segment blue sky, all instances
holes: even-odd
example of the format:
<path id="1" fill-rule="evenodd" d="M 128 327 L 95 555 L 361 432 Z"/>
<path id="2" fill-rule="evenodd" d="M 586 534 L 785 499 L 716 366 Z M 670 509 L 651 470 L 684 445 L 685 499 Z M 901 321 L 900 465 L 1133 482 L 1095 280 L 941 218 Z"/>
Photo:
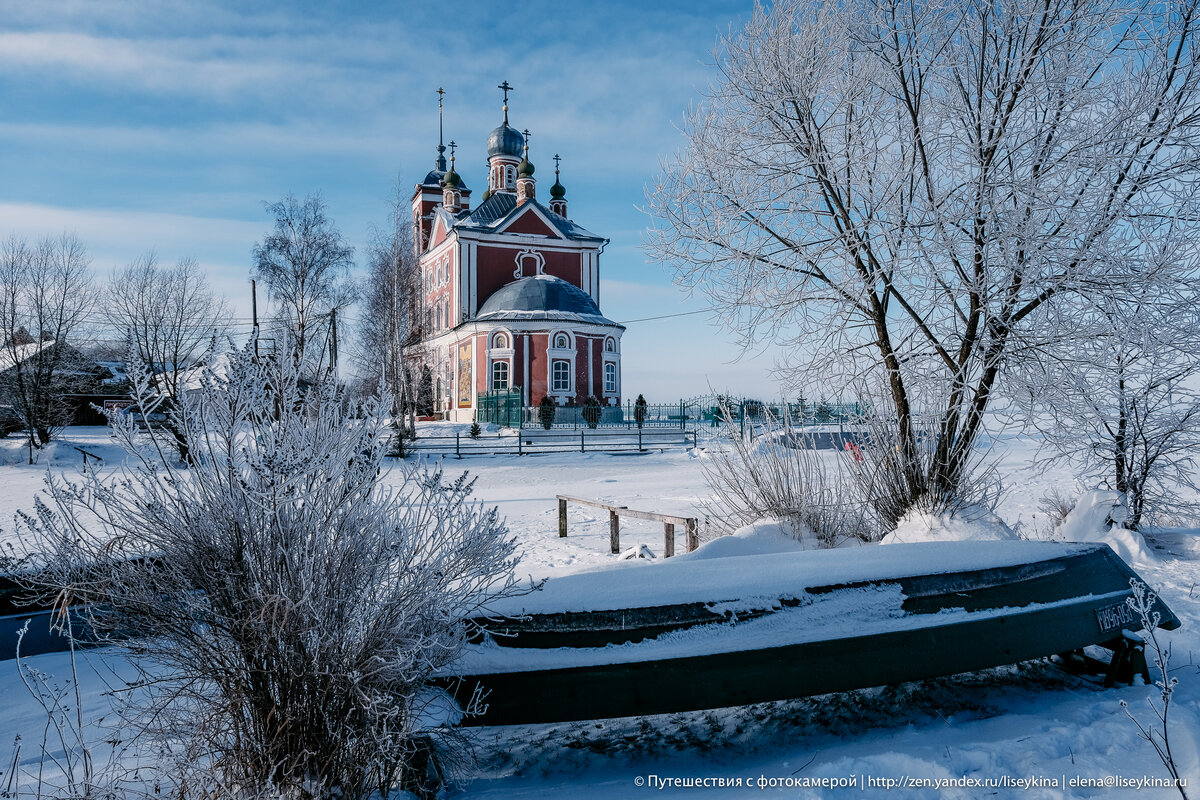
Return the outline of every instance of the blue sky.
<path id="1" fill-rule="evenodd" d="M 397 176 L 408 191 L 433 165 L 437 135 L 437 87 L 444 87 L 446 137 L 459 143 L 457 167 L 478 197 L 485 184 L 485 137 L 500 120 L 500 81 L 516 86 L 510 102 L 512 124 L 531 130 L 531 153 L 545 194 L 558 152 L 574 220 L 612 240 L 603 258 L 602 311 L 618 322 L 703 309 L 704 300 L 687 298 L 661 266 L 647 263 L 640 246 L 648 219 L 639 208 L 663 158 L 684 144 L 677 127 L 708 81 L 716 36 L 747 17 L 751 0 L 696 2 L 353 3 L 66 0 L 0 0 L 0 236 L 75 231 L 87 244 L 103 274 L 153 247 L 164 262 L 194 255 L 243 320 L 248 316 L 250 249 L 270 227 L 263 203 L 321 190 L 333 219 L 360 251 L 373 223 L 382 224 Z M 770 377 L 772 353 L 741 359 L 732 337 L 698 314 L 629 324 L 624 346 L 624 390 L 664 401 L 717 389 L 770 398 L 779 392 Z"/>

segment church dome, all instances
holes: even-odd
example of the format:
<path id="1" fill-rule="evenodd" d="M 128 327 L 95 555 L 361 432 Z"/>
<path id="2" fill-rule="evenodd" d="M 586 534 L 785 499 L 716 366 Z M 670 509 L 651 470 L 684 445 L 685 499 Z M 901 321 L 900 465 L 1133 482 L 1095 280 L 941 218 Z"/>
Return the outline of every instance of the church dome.
<path id="1" fill-rule="evenodd" d="M 517 280 L 502 287 L 489 297 L 478 310 L 479 317 L 494 313 L 501 314 L 508 312 L 561 312 L 598 317 L 602 315 L 597 305 L 585 291 L 562 279 L 547 275 L 538 275 Z"/>
<path id="2" fill-rule="evenodd" d="M 495 156 L 503 156 L 518 157 L 522 156 L 524 144 L 524 138 L 519 132 L 505 123 L 492 130 L 488 138 L 487 145 L 487 151 L 489 158 Z"/>

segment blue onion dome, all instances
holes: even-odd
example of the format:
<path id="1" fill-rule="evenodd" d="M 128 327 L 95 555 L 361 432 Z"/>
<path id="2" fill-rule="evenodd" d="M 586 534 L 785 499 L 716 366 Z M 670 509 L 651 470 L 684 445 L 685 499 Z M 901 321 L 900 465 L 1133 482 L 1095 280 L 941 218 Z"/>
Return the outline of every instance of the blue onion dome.
<path id="1" fill-rule="evenodd" d="M 497 127 L 490 133 L 487 143 L 487 152 L 489 157 L 502 155 L 514 157 L 519 157 L 523 154 L 524 138 L 520 133 L 506 123 Z"/>
<path id="2" fill-rule="evenodd" d="M 534 174 L 535 168 L 533 164 L 526 157 L 518 166 L 518 175 L 521 177 L 530 177 Z"/>
<path id="3" fill-rule="evenodd" d="M 565 195 L 565 188 L 556 177 L 556 181 L 550 189 L 550 193 L 553 198 L 562 199 Z"/>

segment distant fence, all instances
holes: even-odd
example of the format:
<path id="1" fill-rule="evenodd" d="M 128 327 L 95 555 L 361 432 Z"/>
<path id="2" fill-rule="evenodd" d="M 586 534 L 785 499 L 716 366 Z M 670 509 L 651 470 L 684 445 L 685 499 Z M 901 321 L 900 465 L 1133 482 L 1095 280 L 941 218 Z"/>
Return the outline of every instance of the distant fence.
<path id="1" fill-rule="evenodd" d="M 689 449 L 697 447 L 697 434 L 695 430 L 590 429 L 585 427 L 573 432 L 557 430 L 524 429 L 517 433 L 485 434 L 475 437 L 465 434 L 441 435 L 421 435 L 404 443 L 406 452 L 418 455 L 437 455 L 461 457 L 485 455 L 529 455 L 543 453 L 582 452 L 642 452 Z"/>
<path id="2" fill-rule="evenodd" d="M 641 428 L 686 428 L 700 425 L 717 426 L 727 410 L 731 420 L 743 426 L 788 418 L 793 425 L 845 424 L 862 416 L 865 408 L 859 403 L 834 402 L 828 401 L 764 402 L 753 399 L 712 395 L 669 403 L 647 404 L 644 410 Z M 515 387 L 511 389 L 482 393 L 478 398 L 476 421 L 515 428 L 542 428 L 538 406 L 523 406 L 523 389 Z M 600 426 L 633 428 L 638 427 L 635 401 L 627 399 L 622 406 L 601 406 Z M 588 427 L 581 405 L 556 406 L 552 429 L 579 429 Z"/>

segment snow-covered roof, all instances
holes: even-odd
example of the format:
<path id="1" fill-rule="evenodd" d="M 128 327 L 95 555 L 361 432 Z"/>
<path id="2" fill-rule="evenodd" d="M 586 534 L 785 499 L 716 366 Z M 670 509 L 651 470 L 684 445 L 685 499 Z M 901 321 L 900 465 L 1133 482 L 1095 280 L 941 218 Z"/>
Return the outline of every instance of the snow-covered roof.
<path id="1" fill-rule="evenodd" d="M 457 216 L 448 214 L 442 206 L 437 207 L 439 212 L 448 216 L 447 227 L 482 230 L 491 232 L 502 228 L 511 218 L 531 205 L 539 210 L 546 219 L 564 238 L 602 242 L 606 239 L 591 232 L 581 226 L 554 213 L 533 199 L 518 204 L 516 195 L 506 192 L 495 192 L 471 212 L 463 212 Z"/>
<path id="2" fill-rule="evenodd" d="M 14 348 L 6 346 L 0 349 L 0 372 L 3 372 L 27 360 L 41 351 L 54 345 L 54 340 L 48 340 L 43 342 L 34 342 L 22 345 L 18 345 Z"/>
<path id="3" fill-rule="evenodd" d="M 624 330 L 623 326 L 604 317 L 593 299 L 583 290 L 560 278 L 544 274 L 519 279 L 502 287 L 494 293 L 482 304 L 476 317 L 477 321 L 500 320 L 547 320 L 577 322 L 606 325 Z"/>

